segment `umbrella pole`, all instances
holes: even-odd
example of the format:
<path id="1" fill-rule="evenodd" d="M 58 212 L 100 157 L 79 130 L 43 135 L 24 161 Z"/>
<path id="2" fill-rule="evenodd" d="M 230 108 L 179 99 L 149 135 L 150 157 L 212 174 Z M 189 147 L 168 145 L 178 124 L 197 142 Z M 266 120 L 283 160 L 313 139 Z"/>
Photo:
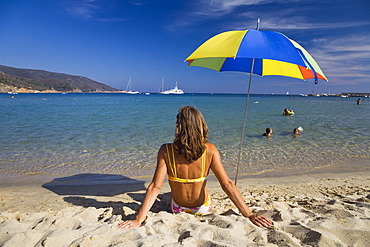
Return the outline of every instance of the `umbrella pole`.
<path id="1" fill-rule="evenodd" d="M 246 121 L 247 112 L 249 103 L 250 93 L 251 86 L 252 80 L 252 73 L 254 69 L 254 64 L 255 60 L 253 57 L 252 62 L 250 76 L 249 81 L 248 90 L 245 107 L 244 112 L 244 116 L 242 128 L 240 142 L 239 152 L 238 156 L 236 173 L 235 180 L 235 186 L 237 183 L 238 175 L 239 171 L 241 155 L 242 148 L 244 137 Z"/>
<path id="2" fill-rule="evenodd" d="M 250 92 L 252 80 L 252 76 L 254 68 L 255 58 L 253 58 L 252 61 L 250 75 L 249 81 L 248 90 L 244 112 L 244 116 L 241 134 L 239 151 L 237 165 L 235 180 L 235 186 L 237 183 L 238 175 L 239 171 L 241 155 L 242 147 L 243 142 L 244 138 L 245 129 L 247 112 L 250 95 Z M 256 30 L 258 31 L 259 30 L 260 22 L 260 18 L 258 18 L 257 21 L 257 26 Z"/>

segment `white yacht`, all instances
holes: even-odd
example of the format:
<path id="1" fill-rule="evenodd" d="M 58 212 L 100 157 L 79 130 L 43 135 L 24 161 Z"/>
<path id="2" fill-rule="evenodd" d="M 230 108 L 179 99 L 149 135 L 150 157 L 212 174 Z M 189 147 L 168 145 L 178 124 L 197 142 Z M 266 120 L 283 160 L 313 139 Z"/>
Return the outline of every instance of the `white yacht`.
<path id="1" fill-rule="evenodd" d="M 176 86 L 172 89 L 164 91 L 163 88 L 164 81 L 162 79 L 162 92 L 161 90 L 160 94 L 172 94 L 179 95 L 184 94 L 184 91 L 183 90 L 178 88 L 178 84 L 176 80 Z"/>

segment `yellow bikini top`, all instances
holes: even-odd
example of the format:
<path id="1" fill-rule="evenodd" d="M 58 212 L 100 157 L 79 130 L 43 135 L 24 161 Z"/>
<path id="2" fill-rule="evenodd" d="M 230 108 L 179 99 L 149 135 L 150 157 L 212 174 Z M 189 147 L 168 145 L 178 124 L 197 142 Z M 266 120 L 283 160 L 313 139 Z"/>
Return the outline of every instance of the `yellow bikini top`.
<path id="1" fill-rule="evenodd" d="M 176 165 L 174 149 L 173 144 L 171 145 L 172 149 L 172 159 L 169 151 L 168 144 L 166 144 L 166 149 L 168 158 L 169 166 L 172 172 L 173 176 L 168 175 L 168 180 L 170 181 L 174 181 L 182 183 L 202 182 L 202 181 L 206 180 L 205 172 L 206 164 L 206 151 L 205 149 L 202 155 L 202 173 L 200 178 L 191 179 L 187 179 L 179 178 L 177 176 Z"/>

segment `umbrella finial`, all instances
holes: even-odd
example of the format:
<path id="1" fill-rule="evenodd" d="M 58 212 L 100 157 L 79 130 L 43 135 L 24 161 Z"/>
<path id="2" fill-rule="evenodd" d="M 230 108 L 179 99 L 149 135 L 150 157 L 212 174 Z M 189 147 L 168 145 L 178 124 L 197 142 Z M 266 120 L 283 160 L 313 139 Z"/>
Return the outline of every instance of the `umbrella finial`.
<path id="1" fill-rule="evenodd" d="M 258 18 L 257 21 L 257 26 L 256 30 L 258 31 L 259 30 L 260 22 L 260 18 Z"/>

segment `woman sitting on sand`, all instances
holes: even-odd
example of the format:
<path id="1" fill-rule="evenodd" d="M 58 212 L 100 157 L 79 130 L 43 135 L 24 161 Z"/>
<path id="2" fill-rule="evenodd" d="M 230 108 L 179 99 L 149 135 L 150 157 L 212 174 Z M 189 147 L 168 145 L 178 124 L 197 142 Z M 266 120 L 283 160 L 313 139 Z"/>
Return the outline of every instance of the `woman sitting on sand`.
<path id="1" fill-rule="evenodd" d="M 159 194 L 167 172 L 172 196 L 171 208 L 174 213 L 183 212 L 199 215 L 209 212 L 211 208 L 211 201 L 209 193 L 206 187 L 207 178 L 210 168 L 217 178 L 222 188 L 239 210 L 242 215 L 250 219 L 255 225 L 267 227 L 273 225 L 268 219 L 261 215 L 253 214 L 249 208 L 245 203 L 239 191 L 235 185 L 227 175 L 222 164 L 218 150 L 213 144 L 207 142 L 208 136 L 208 128 L 204 119 L 200 111 L 193 107 L 185 106 L 179 109 L 177 117 L 174 143 L 163 144 L 159 150 L 157 157 L 157 165 L 153 179 L 147 189 L 145 197 L 135 220 L 128 220 L 118 224 L 120 228 L 132 228 L 139 227 L 145 220 L 149 211 Z"/>

